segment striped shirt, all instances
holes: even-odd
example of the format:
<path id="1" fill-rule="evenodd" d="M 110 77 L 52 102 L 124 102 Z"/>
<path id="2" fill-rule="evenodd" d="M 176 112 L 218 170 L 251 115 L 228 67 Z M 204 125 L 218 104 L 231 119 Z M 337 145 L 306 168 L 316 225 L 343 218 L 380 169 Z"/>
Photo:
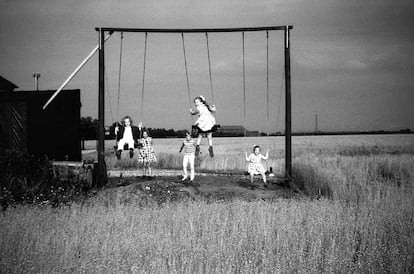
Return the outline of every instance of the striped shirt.
<path id="1" fill-rule="evenodd" d="M 184 154 L 189 155 L 195 154 L 195 145 L 194 140 L 191 139 L 190 141 L 184 140 L 183 143 Z"/>

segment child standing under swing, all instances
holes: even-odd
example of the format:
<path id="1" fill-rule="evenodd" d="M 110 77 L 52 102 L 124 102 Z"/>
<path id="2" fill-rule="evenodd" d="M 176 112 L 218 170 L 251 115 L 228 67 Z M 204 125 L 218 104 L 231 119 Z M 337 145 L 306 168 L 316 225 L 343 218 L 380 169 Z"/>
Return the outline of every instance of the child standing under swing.
<path id="1" fill-rule="evenodd" d="M 209 148 L 208 148 L 210 156 L 214 157 L 212 138 L 212 134 L 216 129 L 215 125 L 216 123 L 215 118 L 212 113 L 216 112 L 216 107 L 213 105 L 209 105 L 206 101 L 204 96 L 200 95 L 194 99 L 194 103 L 196 107 L 196 110 L 190 109 L 190 114 L 194 115 L 198 114 L 199 116 L 194 125 L 197 127 L 197 138 L 195 155 L 197 156 L 200 152 L 200 145 L 203 134 L 206 134 L 208 139 Z"/>
<path id="2" fill-rule="evenodd" d="M 190 181 L 193 182 L 195 175 L 194 169 L 195 155 L 195 143 L 193 139 L 191 137 L 191 133 L 188 131 L 185 132 L 186 136 L 184 140 L 180 149 L 179 152 L 180 154 L 184 149 L 183 164 L 183 176 L 182 181 L 186 181 L 188 179 L 188 175 L 187 166 L 190 165 Z"/>
<path id="3" fill-rule="evenodd" d="M 139 150 L 138 161 L 139 162 L 144 164 L 144 177 L 146 173 L 147 168 L 149 176 L 152 176 L 152 169 L 151 164 L 157 162 L 157 160 L 153 149 L 153 145 L 152 138 L 148 135 L 148 131 L 144 130 L 142 134 L 142 138 L 143 137 L 140 141 L 140 142 L 142 146 Z"/>

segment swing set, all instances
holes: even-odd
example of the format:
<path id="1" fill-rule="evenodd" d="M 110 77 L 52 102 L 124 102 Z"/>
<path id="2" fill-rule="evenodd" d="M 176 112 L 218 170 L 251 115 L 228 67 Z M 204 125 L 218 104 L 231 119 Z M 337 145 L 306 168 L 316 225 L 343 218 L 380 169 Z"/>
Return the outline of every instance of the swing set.
<path id="1" fill-rule="evenodd" d="M 292 174 L 291 131 L 291 83 L 290 60 L 290 31 L 294 26 L 288 25 L 286 26 L 251 27 L 243 28 L 217 28 L 195 29 L 155 29 L 98 27 L 94 29 L 99 33 L 99 44 L 77 68 L 61 86 L 43 107 L 45 109 L 49 103 L 53 100 L 64 87 L 76 74 L 80 69 L 93 55 L 97 50 L 99 53 L 99 77 L 98 116 L 98 143 L 97 147 L 98 159 L 97 181 L 99 185 L 104 185 L 107 180 L 105 158 L 104 152 L 105 132 L 104 124 L 105 100 L 105 80 L 107 80 L 105 69 L 105 41 L 115 32 L 121 33 L 120 56 L 119 62 L 118 89 L 117 116 L 119 116 L 119 104 L 121 80 L 122 58 L 122 42 L 124 33 L 145 33 L 141 97 L 141 119 L 144 114 L 144 98 L 147 46 L 148 33 L 174 33 L 181 34 L 182 45 L 185 69 L 188 97 L 190 108 L 191 106 L 191 96 L 185 42 L 185 33 L 205 33 L 209 73 L 210 87 L 212 102 L 214 105 L 214 98 L 209 39 L 209 33 L 217 33 L 238 32 L 242 34 L 243 98 L 243 114 L 244 122 L 246 119 L 246 97 L 245 64 L 245 32 L 249 32 L 266 31 L 266 79 L 267 101 L 267 120 L 269 120 L 269 31 L 284 30 L 284 72 L 285 94 L 285 179 L 289 181 Z M 111 110 L 111 115 L 113 120 L 111 104 L 109 99 L 109 103 Z"/>

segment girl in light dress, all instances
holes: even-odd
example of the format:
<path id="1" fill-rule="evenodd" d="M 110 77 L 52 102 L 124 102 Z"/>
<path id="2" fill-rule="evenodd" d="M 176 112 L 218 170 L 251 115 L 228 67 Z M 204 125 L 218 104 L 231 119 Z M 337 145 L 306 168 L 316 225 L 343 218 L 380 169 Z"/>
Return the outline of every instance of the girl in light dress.
<path id="1" fill-rule="evenodd" d="M 260 146 L 257 145 L 253 147 L 253 152 L 249 156 L 246 151 L 245 154 L 246 161 L 248 161 L 249 162 L 248 167 L 248 173 L 250 174 L 251 188 L 252 189 L 254 189 L 253 181 L 254 177 L 254 175 L 261 174 L 263 179 L 265 189 L 266 187 L 267 189 L 266 174 L 266 170 L 263 165 L 261 161 L 263 158 L 263 160 L 267 160 L 269 156 L 269 150 L 266 151 L 266 155 L 264 157 L 260 152 Z"/>
<path id="2" fill-rule="evenodd" d="M 216 129 L 216 122 L 215 118 L 212 113 L 216 112 L 216 107 L 213 105 L 209 105 L 206 101 L 204 96 L 200 95 L 194 99 L 194 103 L 196 107 L 196 110 L 190 109 L 190 114 L 194 115 L 198 114 L 199 116 L 195 123 L 197 130 L 197 138 L 195 155 L 197 156 L 200 152 L 200 145 L 203 134 L 206 134 L 208 139 L 209 148 L 208 148 L 210 156 L 213 157 L 214 155 L 213 149 L 212 134 Z"/>
<path id="3" fill-rule="evenodd" d="M 148 135 L 148 131 L 144 130 L 142 134 L 143 139 L 140 139 L 141 147 L 139 150 L 138 161 L 139 162 L 144 164 L 144 177 L 146 173 L 146 169 L 148 169 L 148 172 L 149 176 L 152 176 L 152 169 L 151 164 L 157 162 L 157 159 L 154 152 L 152 138 Z"/>

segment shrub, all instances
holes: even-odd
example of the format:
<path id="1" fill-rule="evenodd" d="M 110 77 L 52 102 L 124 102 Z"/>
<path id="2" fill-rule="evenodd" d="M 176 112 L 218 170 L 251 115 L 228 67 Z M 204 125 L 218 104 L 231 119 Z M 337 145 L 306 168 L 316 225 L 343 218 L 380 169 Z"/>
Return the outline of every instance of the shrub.
<path id="1" fill-rule="evenodd" d="M 11 150 L 5 150 L 0 155 L 0 202 L 4 211 L 10 205 L 26 203 L 43 204 L 50 204 L 54 206 L 70 202 L 85 193 L 88 185 L 86 176 L 81 172 L 67 168 L 57 168 L 52 166 L 48 159 L 44 158 L 39 158 L 29 154 Z"/>

